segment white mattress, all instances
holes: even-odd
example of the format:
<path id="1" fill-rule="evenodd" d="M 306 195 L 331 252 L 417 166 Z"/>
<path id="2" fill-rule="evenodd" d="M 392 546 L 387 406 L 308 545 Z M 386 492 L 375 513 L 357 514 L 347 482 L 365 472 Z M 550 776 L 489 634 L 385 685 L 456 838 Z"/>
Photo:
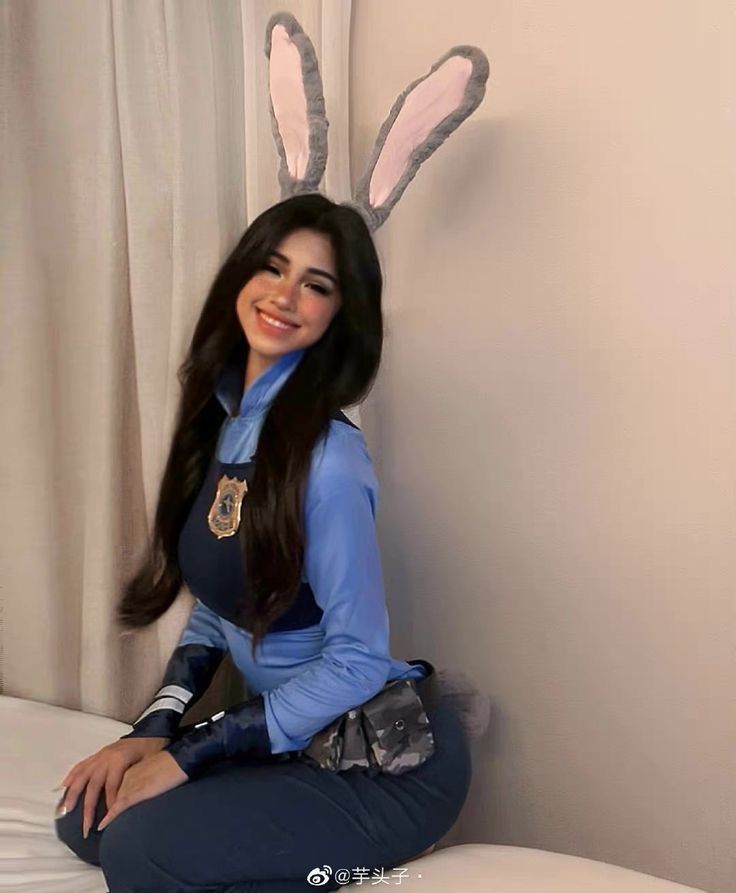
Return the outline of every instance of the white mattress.
<path id="1" fill-rule="evenodd" d="M 71 766 L 129 730 L 129 726 L 111 719 L 8 696 L 0 696 L 0 872 L 0 889 L 21 893 L 105 893 L 107 887 L 101 870 L 78 859 L 55 835 L 54 811 L 61 794 L 53 791 Z"/>
<path id="2" fill-rule="evenodd" d="M 80 861 L 55 835 L 53 811 L 61 794 L 52 791 L 73 764 L 128 731 L 130 726 L 111 719 L 8 696 L 0 696 L 0 890 L 16 893 L 105 893 L 107 887 L 101 870 Z M 607 864 L 531 848 L 482 844 L 466 844 L 445 848 L 385 873 L 385 884 L 400 886 L 411 893 L 485 893 L 494 889 L 506 893 L 705 893 L 691 888 Z M 357 882 L 340 888 L 355 891 L 384 885 L 366 875 L 362 884 Z"/>

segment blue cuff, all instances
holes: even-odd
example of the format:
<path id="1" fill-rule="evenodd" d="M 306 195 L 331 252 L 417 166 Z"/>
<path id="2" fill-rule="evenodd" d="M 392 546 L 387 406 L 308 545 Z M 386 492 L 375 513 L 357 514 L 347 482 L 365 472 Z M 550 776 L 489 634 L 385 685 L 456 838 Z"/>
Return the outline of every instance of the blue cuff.
<path id="1" fill-rule="evenodd" d="M 221 759 L 248 756 L 262 758 L 271 755 L 271 743 L 267 728 L 263 695 L 259 695 L 217 714 L 210 719 L 195 725 L 192 729 L 177 737 L 164 748 L 175 760 L 181 769 L 190 777 L 199 768 Z"/>

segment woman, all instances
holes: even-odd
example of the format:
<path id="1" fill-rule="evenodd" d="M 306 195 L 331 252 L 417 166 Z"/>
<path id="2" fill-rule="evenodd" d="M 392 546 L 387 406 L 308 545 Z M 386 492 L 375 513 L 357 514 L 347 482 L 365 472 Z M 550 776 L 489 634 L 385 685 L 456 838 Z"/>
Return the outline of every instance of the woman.
<path id="1" fill-rule="evenodd" d="M 313 889 L 307 875 L 317 868 L 330 891 L 376 868 L 397 866 L 428 849 L 452 827 L 466 799 L 472 773 L 468 744 L 459 716 L 447 703 L 427 707 L 436 750 L 426 762 L 398 776 L 354 768 L 334 773 L 299 758 L 316 732 L 396 679 L 423 679 L 434 668 L 424 660 L 402 661 L 389 656 L 389 631 L 375 523 L 378 486 L 363 435 L 340 410 L 364 399 L 377 373 L 382 348 L 381 269 L 371 235 L 359 212 L 314 193 L 290 198 L 268 209 L 251 224 L 213 281 L 180 374 L 182 397 L 171 449 L 162 480 L 150 554 L 123 594 L 118 617 L 129 628 L 150 625 L 172 605 L 184 581 L 197 601 L 155 697 L 127 735 L 74 766 L 63 780 L 57 835 L 84 860 L 102 867 L 111 893 L 201 891 L 280 893 Z M 201 697 L 228 651 L 253 697 L 193 726 L 178 727 L 181 715 Z"/>

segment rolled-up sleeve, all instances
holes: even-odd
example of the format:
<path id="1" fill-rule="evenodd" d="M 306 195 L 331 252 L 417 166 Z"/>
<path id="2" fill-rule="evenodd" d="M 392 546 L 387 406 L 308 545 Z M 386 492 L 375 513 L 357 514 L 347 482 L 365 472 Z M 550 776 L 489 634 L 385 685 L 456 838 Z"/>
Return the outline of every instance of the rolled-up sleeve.
<path id="1" fill-rule="evenodd" d="M 333 476 L 321 485 L 313 500 L 307 502 L 305 513 L 305 575 L 323 615 L 320 624 L 324 632 L 323 646 L 318 662 L 285 683 L 263 693 L 267 726 L 273 754 L 306 748 L 313 735 L 346 711 L 368 700 L 385 685 L 390 671 L 389 625 L 376 525 L 377 487 L 366 477 L 343 474 Z"/>

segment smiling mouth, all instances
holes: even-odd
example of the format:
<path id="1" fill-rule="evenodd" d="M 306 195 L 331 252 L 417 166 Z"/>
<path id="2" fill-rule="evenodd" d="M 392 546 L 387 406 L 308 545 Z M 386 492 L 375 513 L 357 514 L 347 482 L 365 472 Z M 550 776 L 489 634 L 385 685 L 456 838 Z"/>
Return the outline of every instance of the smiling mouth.
<path id="1" fill-rule="evenodd" d="M 257 307 L 256 309 L 262 320 L 264 322 L 268 325 L 283 330 L 294 329 L 298 327 L 296 324 L 284 323 L 272 317 L 264 311 Z"/>

